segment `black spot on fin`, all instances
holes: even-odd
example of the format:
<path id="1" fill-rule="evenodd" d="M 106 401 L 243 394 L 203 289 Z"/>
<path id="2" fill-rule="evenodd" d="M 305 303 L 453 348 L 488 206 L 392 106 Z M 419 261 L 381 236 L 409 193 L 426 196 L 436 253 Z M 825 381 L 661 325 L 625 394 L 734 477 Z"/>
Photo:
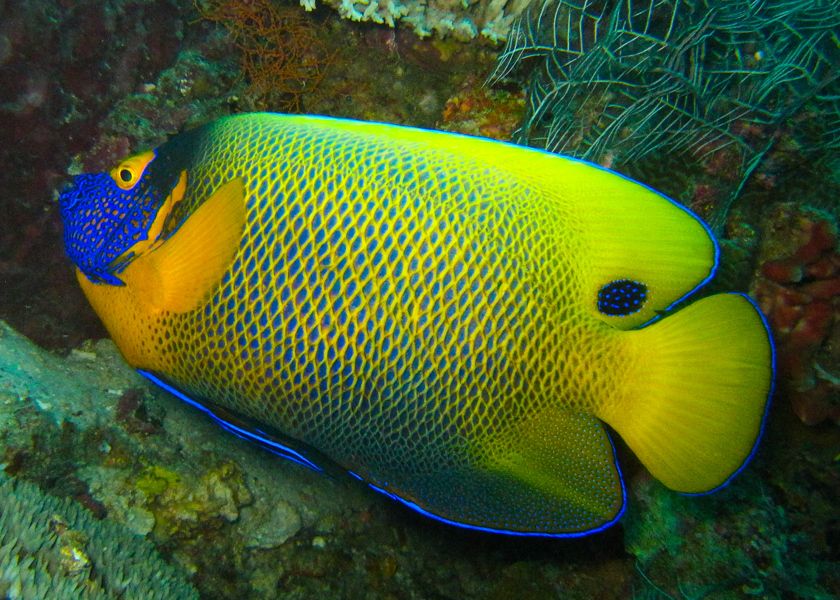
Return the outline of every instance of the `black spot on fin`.
<path id="1" fill-rule="evenodd" d="M 648 293 L 648 287 L 643 283 L 627 279 L 622 279 L 610 282 L 599 290 L 597 300 L 598 310 L 603 314 L 610 316 L 628 316 L 641 310 L 647 301 Z"/>

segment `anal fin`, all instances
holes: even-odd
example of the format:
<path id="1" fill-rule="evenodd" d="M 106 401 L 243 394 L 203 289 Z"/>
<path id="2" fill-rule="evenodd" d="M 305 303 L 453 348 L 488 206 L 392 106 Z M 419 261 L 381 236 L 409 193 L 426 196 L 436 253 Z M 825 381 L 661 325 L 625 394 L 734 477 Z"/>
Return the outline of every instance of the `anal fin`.
<path id="1" fill-rule="evenodd" d="M 474 465 L 423 474 L 404 475 L 388 473 L 387 482 L 372 476 L 371 486 L 418 511 L 445 522 L 468 528 L 507 534 L 564 537 L 581 536 L 610 526 L 621 516 L 626 498 L 611 443 L 603 425 L 597 419 L 585 414 L 559 410 L 532 418 L 479 445 L 474 450 L 476 457 Z"/>

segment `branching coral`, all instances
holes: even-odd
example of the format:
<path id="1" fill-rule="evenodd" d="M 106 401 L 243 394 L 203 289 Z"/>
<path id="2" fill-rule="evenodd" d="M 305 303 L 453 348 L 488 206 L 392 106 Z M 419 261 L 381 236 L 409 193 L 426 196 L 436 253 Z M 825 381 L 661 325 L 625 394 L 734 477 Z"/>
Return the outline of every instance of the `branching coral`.
<path id="1" fill-rule="evenodd" d="M 434 34 L 442 38 L 453 37 L 461 41 L 468 41 L 480 35 L 494 42 L 504 41 L 513 22 L 531 0 L 321 0 L 337 9 L 342 17 L 356 21 L 369 21 L 394 27 L 398 20 L 410 25 L 418 36 L 425 37 Z M 307 10 L 313 10 L 316 6 L 316 0 L 300 0 L 300 4 Z"/>

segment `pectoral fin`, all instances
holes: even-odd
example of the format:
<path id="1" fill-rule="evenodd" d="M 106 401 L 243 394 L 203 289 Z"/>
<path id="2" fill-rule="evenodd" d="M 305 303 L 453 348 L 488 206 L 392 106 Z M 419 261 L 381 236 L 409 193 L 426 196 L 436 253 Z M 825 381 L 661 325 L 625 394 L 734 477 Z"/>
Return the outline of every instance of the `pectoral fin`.
<path id="1" fill-rule="evenodd" d="M 243 178 L 236 178 L 224 184 L 188 217 L 174 234 L 160 245 L 132 262 L 123 274 L 123 278 L 135 293 L 141 303 L 147 303 L 157 309 L 175 313 L 184 313 L 197 309 L 221 281 L 224 274 L 229 268 L 239 247 L 246 216 L 245 196 Z"/>

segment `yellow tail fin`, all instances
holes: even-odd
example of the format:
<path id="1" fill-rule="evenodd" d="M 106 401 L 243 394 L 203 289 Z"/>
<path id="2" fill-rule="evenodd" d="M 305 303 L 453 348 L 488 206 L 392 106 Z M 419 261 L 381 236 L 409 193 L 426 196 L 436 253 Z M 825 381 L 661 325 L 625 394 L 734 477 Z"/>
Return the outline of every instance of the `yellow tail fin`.
<path id="1" fill-rule="evenodd" d="M 762 316 L 747 297 L 739 294 L 723 294 L 703 299 L 646 328 L 625 333 L 636 363 L 628 377 L 625 400 L 605 408 L 600 417 L 613 426 L 654 476 L 671 489 L 686 493 L 704 493 L 724 485 L 749 459 L 760 435 L 769 396 L 772 390 L 774 359 L 772 342 Z"/>

